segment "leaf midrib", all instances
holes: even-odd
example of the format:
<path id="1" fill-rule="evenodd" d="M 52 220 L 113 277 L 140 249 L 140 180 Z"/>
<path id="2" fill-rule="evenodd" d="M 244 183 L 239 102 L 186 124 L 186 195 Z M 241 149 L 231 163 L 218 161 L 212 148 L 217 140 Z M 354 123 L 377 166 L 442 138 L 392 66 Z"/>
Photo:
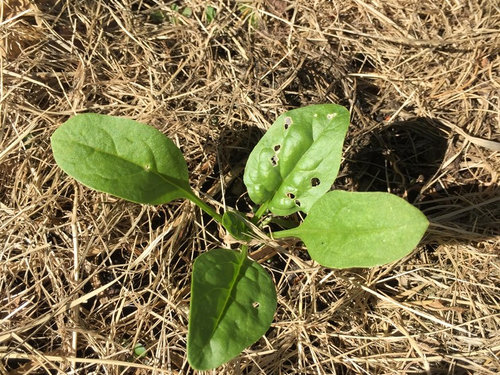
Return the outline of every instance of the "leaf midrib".
<path id="1" fill-rule="evenodd" d="M 320 236 L 325 233 L 325 230 L 330 230 L 334 229 L 334 225 L 330 228 L 317 228 L 313 227 L 307 228 L 307 225 L 305 223 L 300 226 L 290 229 L 282 230 L 274 233 L 275 238 L 279 238 L 294 237 L 302 239 L 303 234 Z M 370 232 L 389 231 L 394 231 L 394 227 L 381 227 L 374 229 L 362 229 L 355 232 L 354 236 L 359 235 L 360 231 L 363 235 Z M 400 225 L 396 228 L 403 228 L 414 227 L 414 224 L 409 222 L 403 225 Z M 348 227 L 343 228 L 348 229 L 342 232 L 347 233 L 349 235 L 354 232 Z M 277 233 L 281 235 L 276 236 Z M 306 228 L 303 228 L 305 224 Z"/>
<path id="2" fill-rule="evenodd" d="M 238 281 L 242 267 L 246 259 L 246 257 L 242 254 L 244 253 L 240 253 L 238 258 L 239 260 L 236 271 L 230 284 L 227 295 L 226 299 L 225 299 L 223 307 L 215 323 L 209 338 L 209 342 L 212 339 L 219 325 L 229 306 L 229 302 L 232 298 L 231 297 L 234 289 Z"/>
<path id="3" fill-rule="evenodd" d="M 177 183 L 176 178 L 163 174 L 158 171 L 151 166 L 151 170 L 146 170 L 144 166 L 137 163 L 124 157 L 104 151 L 100 149 L 78 141 L 71 140 L 71 143 L 78 145 L 84 148 L 87 148 L 93 151 L 107 156 L 105 157 L 114 158 L 124 161 L 134 166 L 139 168 L 146 173 L 151 173 L 158 177 L 162 180 L 180 190 L 188 194 L 190 193 L 186 188 Z M 153 153 L 154 162 L 156 165 L 156 158 Z"/>
<path id="4" fill-rule="evenodd" d="M 290 175 L 294 174 L 304 156 L 310 149 L 313 144 L 323 137 L 325 133 L 331 130 L 335 129 L 330 129 L 327 125 L 314 140 L 313 133 L 313 126 L 312 122 L 308 122 L 306 125 L 310 128 L 312 140 L 305 150 L 300 156 L 293 167 L 284 177 L 281 173 L 281 168 L 280 173 L 281 180 L 272 197 L 269 201 L 270 202 L 274 201 L 277 197 L 279 199 L 278 193 L 281 189 L 285 181 Z M 297 210 L 300 211 L 300 208 Z"/>
<path id="5" fill-rule="evenodd" d="M 402 228 L 413 227 L 412 223 L 408 223 L 400 225 L 379 227 L 371 229 L 369 228 L 364 228 L 353 230 L 353 227 L 342 226 L 344 230 L 342 232 L 338 231 L 336 232 L 343 233 L 347 233 L 354 236 L 361 234 L 362 235 L 368 233 L 383 231 L 394 231 L 394 228 Z M 306 232 L 314 234 L 322 234 L 326 232 L 324 231 L 332 228 L 309 228 L 305 229 L 300 227 L 296 228 L 298 232 L 302 233 Z"/>

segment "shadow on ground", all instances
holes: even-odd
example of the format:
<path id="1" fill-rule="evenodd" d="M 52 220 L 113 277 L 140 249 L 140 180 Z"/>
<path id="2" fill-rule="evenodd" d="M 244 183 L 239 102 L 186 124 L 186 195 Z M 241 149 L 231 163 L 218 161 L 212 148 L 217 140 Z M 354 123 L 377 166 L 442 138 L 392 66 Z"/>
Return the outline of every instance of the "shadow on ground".
<path id="1" fill-rule="evenodd" d="M 335 183 L 335 188 L 350 188 L 356 191 L 379 191 L 390 192 L 404 198 L 422 210 L 432 224 L 424 242 L 431 243 L 444 238 L 467 241 L 472 240 L 478 241 L 490 239 L 499 234 L 499 225 L 498 221 L 500 193 L 496 185 L 484 186 L 477 184 L 456 185 L 449 183 L 446 174 L 439 176 L 448 146 L 448 137 L 443 130 L 444 126 L 434 119 L 420 117 L 394 123 L 361 139 L 352 147 L 353 151 L 348 155 L 339 180 Z"/>

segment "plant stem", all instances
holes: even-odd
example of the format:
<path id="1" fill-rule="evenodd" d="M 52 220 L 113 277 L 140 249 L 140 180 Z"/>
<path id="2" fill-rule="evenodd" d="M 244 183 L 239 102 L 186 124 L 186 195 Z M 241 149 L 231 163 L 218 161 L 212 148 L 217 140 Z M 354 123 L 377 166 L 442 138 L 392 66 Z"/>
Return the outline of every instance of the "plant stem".
<path id="1" fill-rule="evenodd" d="M 241 250 L 241 255 L 244 260 L 247 256 L 248 252 L 248 246 L 246 245 L 242 245 Z"/>
<path id="2" fill-rule="evenodd" d="M 293 228 L 291 229 L 283 230 L 275 232 L 272 233 L 272 237 L 275 239 L 285 238 L 290 237 L 298 237 L 297 234 L 297 228 Z"/>
<path id="3" fill-rule="evenodd" d="M 206 203 L 197 196 L 195 195 L 193 191 L 185 191 L 186 193 L 185 198 L 188 199 L 195 204 L 206 213 L 208 214 L 219 223 L 222 224 L 222 216 L 216 212 L 213 208 Z"/>
<path id="4" fill-rule="evenodd" d="M 283 219 L 279 217 L 275 217 L 271 219 L 271 223 L 277 224 L 283 228 L 288 229 L 292 229 L 297 227 L 298 225 L 299 224 L 295 221 L 287 219 Z"/>
<path id="5" fill-rule="evenodd" d="M 255 225 L 261 217 L 266 211 L 268 206 L 267 202 L 260 206 L 255 214 L 254 219 L 253 217 L 252 221 Z"/>

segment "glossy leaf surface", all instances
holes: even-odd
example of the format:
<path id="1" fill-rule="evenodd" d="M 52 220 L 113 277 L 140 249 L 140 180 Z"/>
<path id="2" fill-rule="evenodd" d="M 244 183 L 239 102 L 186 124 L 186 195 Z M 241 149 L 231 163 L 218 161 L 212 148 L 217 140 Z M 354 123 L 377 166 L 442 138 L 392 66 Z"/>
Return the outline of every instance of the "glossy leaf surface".
<path id="1" fill-rule="evenodd" d="M 85 185 L 99 191 L 109 193 L 133 202 L 149 204 L 162 204 L 177 198 L 185 197 L 190 190 L 187 167 L 182 154 L 172 141 L 156 129 L 150 126 L 129 119 L 89 113 L 72 117 L 57 129 L 51 137 L 52 150 L 57 164 L 68 174 Z"/>
<path id="2" fill-rule="evenodd" d="M 317 201 L 302 224 L 296 228 L 276 233 L 277 237 L 294 236 L 300 238 L 305 244 L 312 259 L 324 266 L 334 268 L 369 267 L 388 263 L 401 258 L 410 253 L 420 241 L 428 226 L 428 222 L 424 214 L 404 200 L 392 194 L 379 192 L 356 193 L 341 191 L 331 191 Z"/>
<path id="3" fill-rule="evenodd" d="M 258 263 L 242 256 L 239 252 L 222 249 L 215 249 L 201 255 L 196 259 L 193 267 L 188 340 L 188 360 L 192 367 L 199 370 L 213 369 L 238 355 L 242 350 L 255 342 L 267 331 L 272 321 L 276 308 L 276 294 L 274 285 L 270 276 Z"/>
<path id="4" fill-rule="evenodd" d="M 269 210 L 276 215 L 288 215 L 300 210 L 307 213 L 315 202 L 329 190 L 337 175 L 340 165 L 343 143 L 349 123 L 349 113 L 344 107 L 334 104 L 310 105 L 309 106 L 289 111 L 283 114 L 275 121 L 250 154 L 245 170 L 244 181 L 252 201 L 258 204 L 268 203 Z"/>

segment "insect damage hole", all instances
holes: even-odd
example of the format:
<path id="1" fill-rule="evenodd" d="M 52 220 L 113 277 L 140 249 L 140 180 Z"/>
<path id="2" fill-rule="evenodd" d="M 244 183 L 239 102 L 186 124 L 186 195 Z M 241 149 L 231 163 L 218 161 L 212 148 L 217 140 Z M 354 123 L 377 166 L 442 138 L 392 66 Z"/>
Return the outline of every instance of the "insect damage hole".
<path id="1" fill-rule="evenodd" d="M 311 180 L 311 186 L 314 187 L 318 186 L 320 183 L 320 179 L 315 177 L 314 176 Z"/>
<path id="2" fill-rule="evenodd" d="M 252 305 L 252 307 L 256 309 L 259 308 L 260 304 L 259 302 L 253 302 Z"/>
<path id="3" fill-rule="evenodd" d="M 279 151 L 281 147 L 281 146 L 282 145 L 278 144 L 273 147 L 273 148 L 275 152 L 279 152 Z"/>
<path id="4" fill-rule="evenodd" d="M 297 207 L 300 207 L 301 205 L 300 201 L 297 199 L 298 200 L 294 200 L 296 201 L 294 202 Z"/>
<path id="5" fill-rule="evenodd" d="M 289 191 L 286 195 L 289 199 L 293 199 L 295 198 L 295 194 L 294 194 L 290 192 Z"/>
<path id="6" fill-rule="evenodd" d="M 278 165 L 279 159 L 277 155 L 273 155 L 270 159 L 272 166 L 275 167 Z"/>
<path id="7" fill-rule="evenodd" d="M 291 117 L 285 117 L 284 122 L 284 127 L 286 131 L 291 125 L 292 125 L 293 121 Z"/>

